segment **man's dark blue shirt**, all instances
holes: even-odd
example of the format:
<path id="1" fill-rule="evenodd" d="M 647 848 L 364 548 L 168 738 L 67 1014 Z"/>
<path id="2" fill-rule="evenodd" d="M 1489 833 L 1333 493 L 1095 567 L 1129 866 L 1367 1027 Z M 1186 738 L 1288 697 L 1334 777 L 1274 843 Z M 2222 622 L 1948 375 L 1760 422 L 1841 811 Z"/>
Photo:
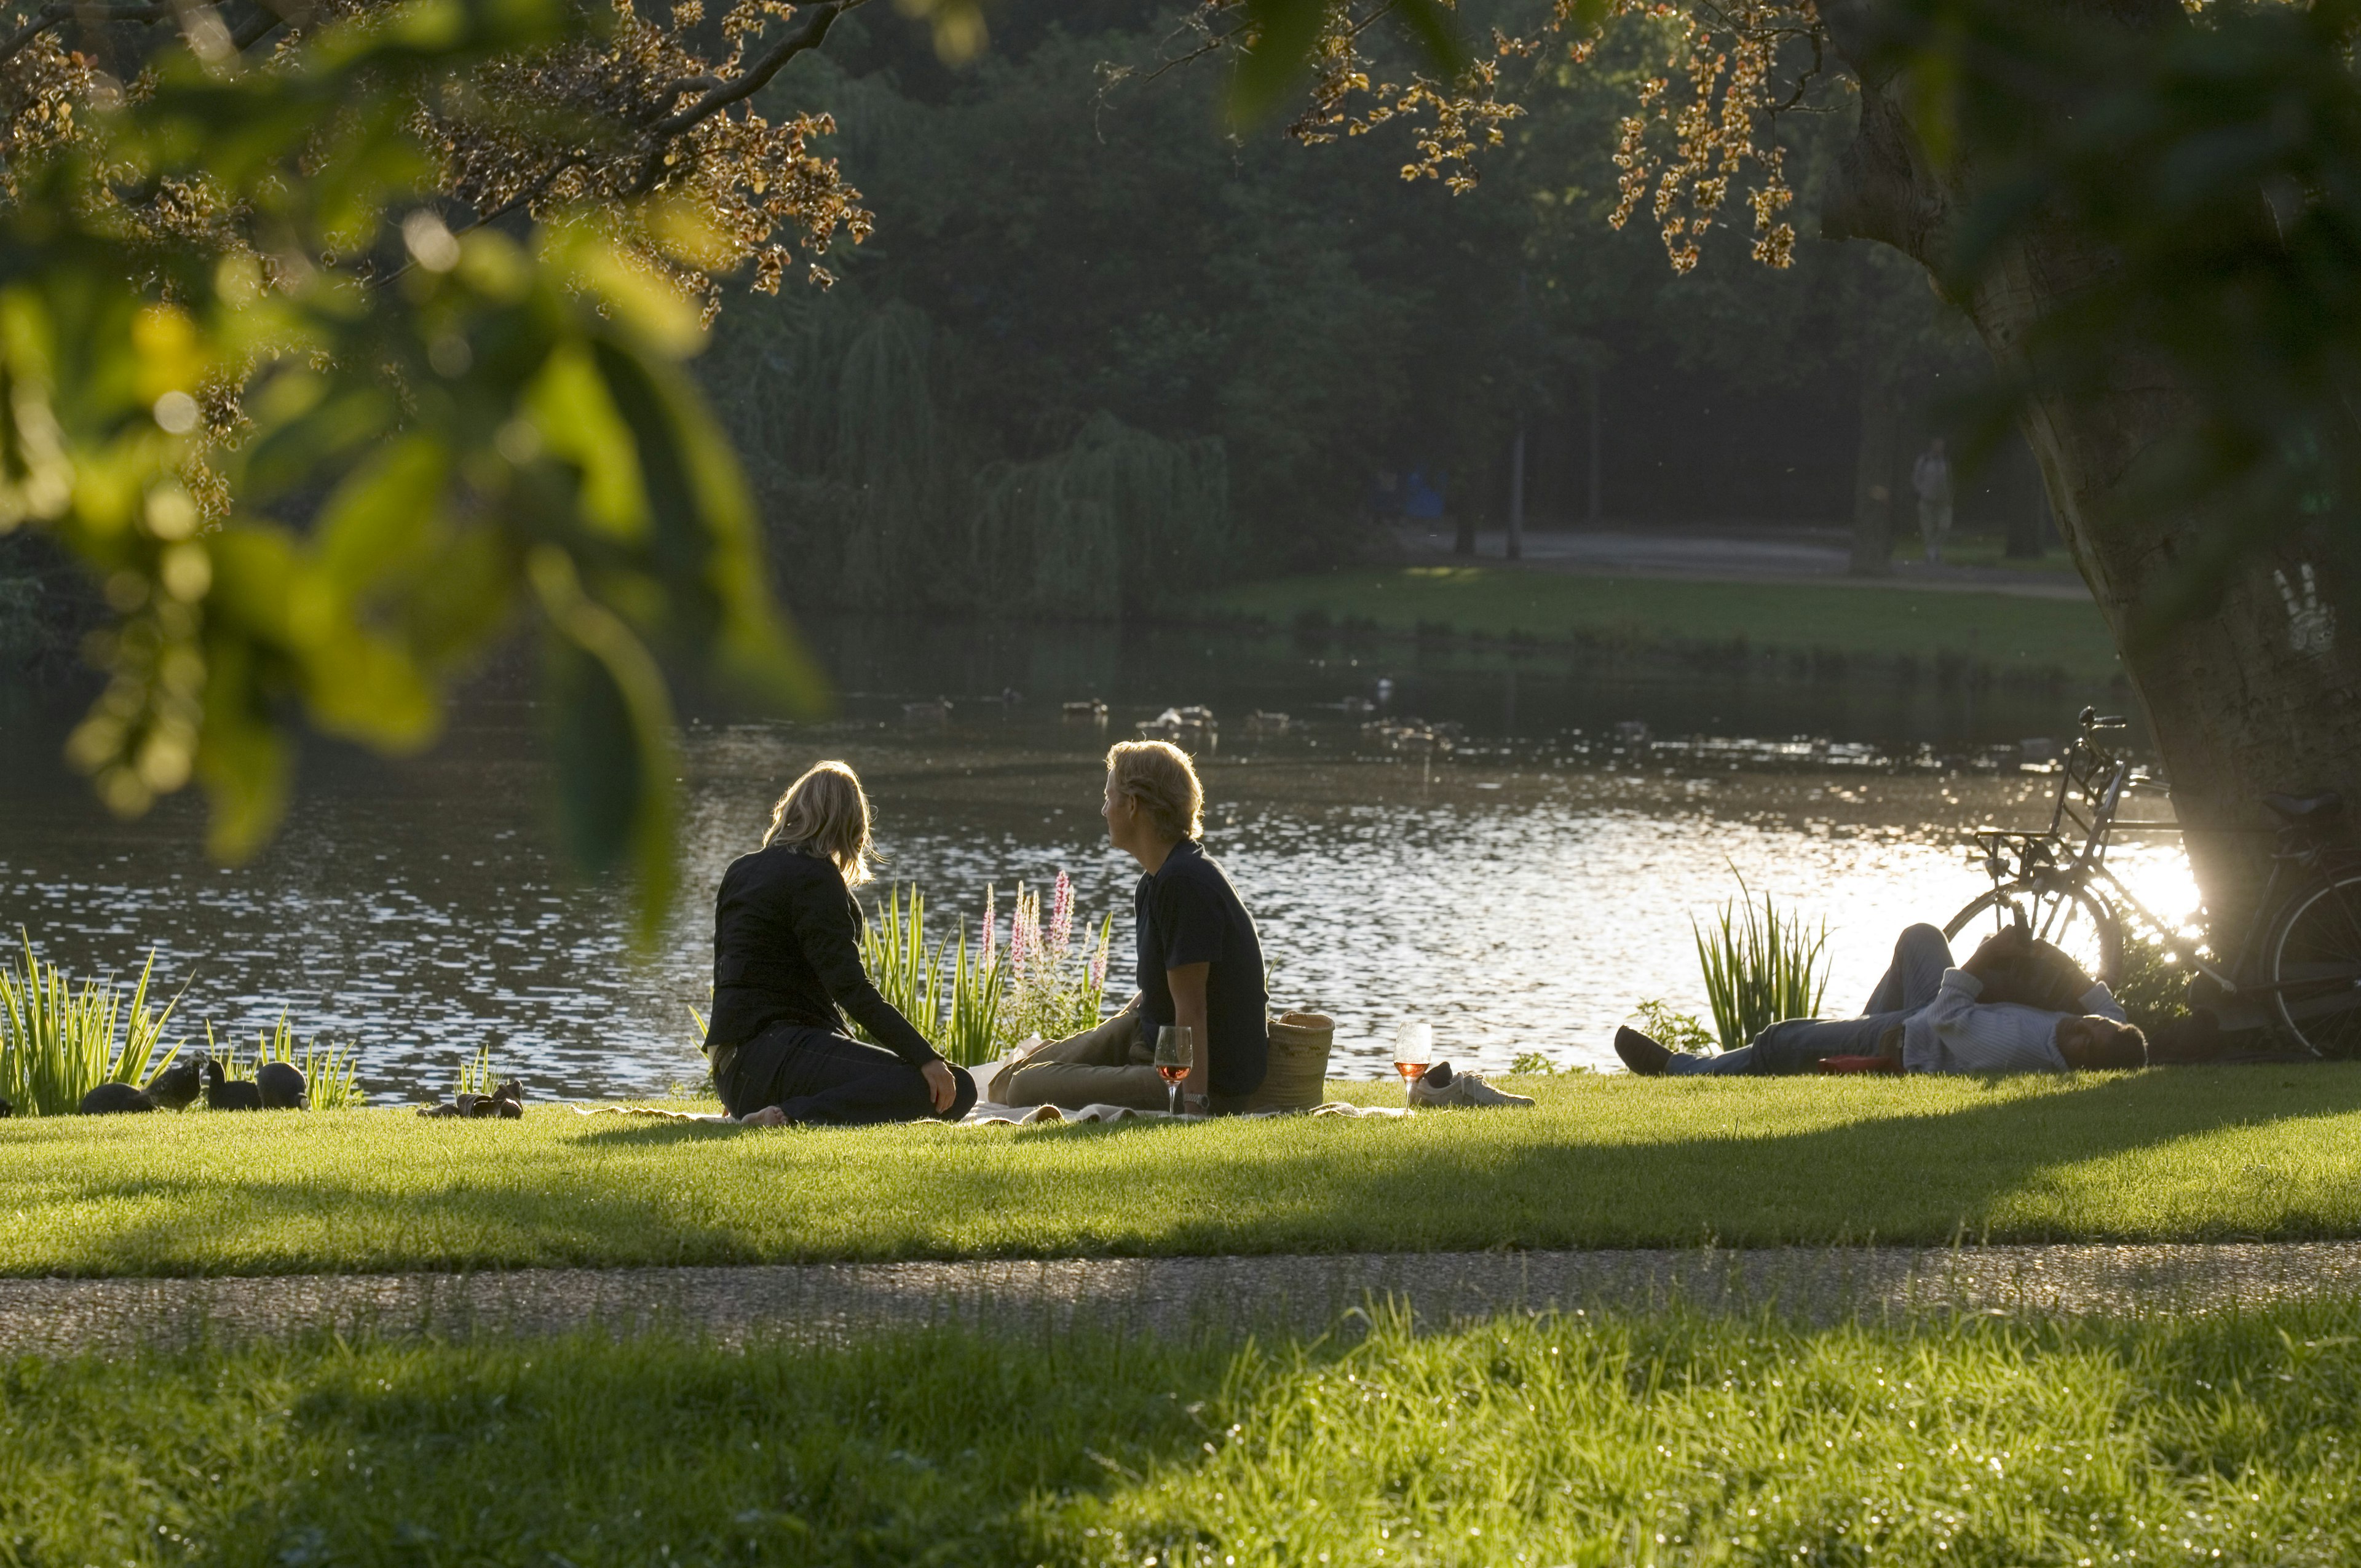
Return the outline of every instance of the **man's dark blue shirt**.
<path id="1" fill-rule="evenodd" d="M 1207 1039 L 1199 1045 L 1210 1060 L 1210 1091 L 1217 1096 L 1244 1096 L 1260 1087 L 1268 1064 L 1268 1002 L 1265 964 L 1254 923 L 1223 869 L 1192 839 L 1177 843 L 1156 872 L 1141 875 L 1135 894 L 1138 986 L 1152 1043 L 1154 1027 L 1175 1022 L 1175 1010 L 1166 970 L 1207 962 Z"/>

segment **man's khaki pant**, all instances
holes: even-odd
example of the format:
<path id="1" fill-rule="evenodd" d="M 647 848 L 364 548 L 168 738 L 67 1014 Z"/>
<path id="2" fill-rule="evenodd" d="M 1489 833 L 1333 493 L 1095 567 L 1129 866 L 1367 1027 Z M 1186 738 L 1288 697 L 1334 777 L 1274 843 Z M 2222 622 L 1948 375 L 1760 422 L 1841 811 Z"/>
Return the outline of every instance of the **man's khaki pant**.
<path id="1" fill-rule="evenodd" d="M 1151 1048 L 1137 1041 L 1138 1003 L 1136 997 L 1121 1013 L 1091 1029 L 1039 1047 L 1015 1067 L 995 1077 L 986 1096 L 998 1103 L 1018 1106 L 1050 1104 L 1072 1108 L 1095 1102 L 1158 1112 L 1168 1108 L 1168 1090 L 1153 1063 Z"/>

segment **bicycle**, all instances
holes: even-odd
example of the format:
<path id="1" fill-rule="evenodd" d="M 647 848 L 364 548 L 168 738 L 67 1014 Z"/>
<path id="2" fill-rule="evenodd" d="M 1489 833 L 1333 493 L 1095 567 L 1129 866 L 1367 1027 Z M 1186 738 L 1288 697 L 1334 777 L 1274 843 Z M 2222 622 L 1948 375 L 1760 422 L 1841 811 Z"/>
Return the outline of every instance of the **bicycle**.
<path id="1" fill-rule="evenodd" d="M 2361 855 L 2333 838 L 2345 806 L 2340 795 L 2269 795 L 2261 803 L 2280 818 L 2271 872 L 2243 938 L 2225 969 L 2175 944 L 2165 958 L 2188 975 L 2190 1008 L 2213 1014 L 2225 1028 L 2273 1027 L 2315 1057 L 2341 1058 L 2361 1054 Z M 2020 921 L 2033 935 L 2064 948 L 2090 974 L 2114 987 L 2124 974 L 2124 929 L 2119 906 L 2167 938 L 2174 928 L 2147 909 L 2107 867 L 2105 854 L 2117 830 L 2179 831 L 2171 823 L 2119 823 L 2115 817 L 2125 794 L 2138 780 L 2134 765 L 2111 741 L 2125 723 L 2085 707 L 2059 769 L 2059 784 L 2048 828 L 2032 833 L 1985 828 L 1971 835 L 1994 886 L 1955 914 L 1944 932 L 1954 940 L 1988 913 L 1996 926 Z"/>

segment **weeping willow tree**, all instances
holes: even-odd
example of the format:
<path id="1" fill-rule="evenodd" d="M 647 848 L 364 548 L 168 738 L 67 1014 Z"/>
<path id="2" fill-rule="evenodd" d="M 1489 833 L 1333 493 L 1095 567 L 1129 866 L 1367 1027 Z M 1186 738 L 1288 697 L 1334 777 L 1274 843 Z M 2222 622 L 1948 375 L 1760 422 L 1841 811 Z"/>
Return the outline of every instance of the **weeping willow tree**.
<path id="1" fill-rule="evenodd" d="M 1232 546 L 1226 459 L 1219 440 L 1169 441 L 1132 429 L 1103 412 L 1093 419 L 1065 451 L 1033 462 L 995 464 L 976 477 L 972 534 L 977 579 L 996 609 L 1083 616 L 1110 616 L 1146 609 L 1214 579 Z"/>
<path id="2" fill-rule="evenodd" d="M 846 494 L 840 525 L 846 546 L 840 593 L 851 602 L 867 605 L 914 604 L 939 597 L 932 563 L 939 560 L 949 532 L 943 499 L 947 491 L 928 369 L 930 331 L 925 316 L 907 306 L 889 307 L 851 341 L 837 378 L 835 442 L 829 472 Z"/>
<path id="3" fill-rule="evenodd" d="M 942 602 L 964 573 L 964 532 L 947 499 L 961 490 L 945 451 L 930 379 L 931 329 L 923 313 L 899 303 L 868 315 L 798 301 L 762 320 L 716 367 L 716 396 L 730 411 L 789 591 L 800 598 L 869 606 Z M 937 571 L 948 550 L 958 560 Z"/>
<path id="4" fill-rule="evenodd" d="M 1217 578 L 1234 552 L 1226 457 L 1218 439 L 1169 441 L 1096 414 L 1063 451 L 1025 462 L 995 457 L 990 437 L 944 416 L 934 332 L 923 313 L 900 302 L 867 314 L 820 299 L 782 302 L 722 347 L 708 375 L 745 453 L 788 592 L 803 600 L 871 608 L 938 608 L 1110 619 L 1151 607 Z"/>

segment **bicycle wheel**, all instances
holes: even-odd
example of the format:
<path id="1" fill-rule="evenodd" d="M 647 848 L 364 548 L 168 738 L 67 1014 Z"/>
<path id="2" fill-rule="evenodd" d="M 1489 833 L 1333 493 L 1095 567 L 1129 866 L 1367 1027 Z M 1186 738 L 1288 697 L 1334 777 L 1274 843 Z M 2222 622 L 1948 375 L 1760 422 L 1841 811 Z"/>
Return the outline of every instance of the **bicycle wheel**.
<path id="1" fill-rule="evenodd" d="M 1953 941 L 1956 959 L 1964 959 L 1973 948 L 1961 947 L 1958 938 L 1971 933 L 1977 940 L 2011 924 L 2013 910 L 2023 909 L 2031 936 L 2055 945 L 2076 961 L 2087 974 L 2113 988 L 2122 978 L 2123 960 L 2121 927 L 2110 905 L 2086 888 L 2071 884 L 2009 884 L 1993 889 L 1964 906 L 1944 928 L 1946 938 Z"/>
<path id="2" fill-rule="evenodd" d="M 2300 890 L 2291 897 L 2279 916 L 2266 948 L 2274 1009 L 2283 1030 L 2323 1058 L 2344 1058 L 2361 1054 L 2361 872 L 2353 871 Z"/>

